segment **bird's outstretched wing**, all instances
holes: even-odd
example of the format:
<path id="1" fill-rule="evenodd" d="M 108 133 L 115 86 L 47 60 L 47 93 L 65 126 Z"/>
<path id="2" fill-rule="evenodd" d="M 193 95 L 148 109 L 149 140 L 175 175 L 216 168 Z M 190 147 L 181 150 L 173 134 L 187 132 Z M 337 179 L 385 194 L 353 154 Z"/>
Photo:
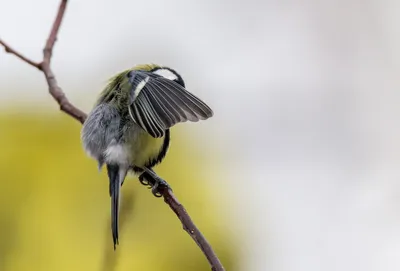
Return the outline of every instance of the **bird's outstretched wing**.
<path id="1" fill-rule="evenodd" d="M 136 71 L 131 71 L 128 75 L 129 81 L 131 88 L 130 92 L 129 111 L 131 118 L 142 128 L 152 136 L 156 138 L 164 136 L 165 131 L 179 122 L 184 122 L 188 121 L 195 122 L 210 118 L 213 114 L 211 108 L 198 98 L 189 92 L 183 87 L 177 83 L 161 76 L 150 72 Z"/>

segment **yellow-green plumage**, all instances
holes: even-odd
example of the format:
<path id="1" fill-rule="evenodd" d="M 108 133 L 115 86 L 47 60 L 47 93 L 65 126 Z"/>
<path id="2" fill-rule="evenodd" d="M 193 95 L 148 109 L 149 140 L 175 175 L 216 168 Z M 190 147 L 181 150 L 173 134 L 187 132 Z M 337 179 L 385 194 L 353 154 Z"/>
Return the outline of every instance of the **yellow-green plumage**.
<path id="1" fill-rule="evenodd" d="M 127 74 L 134 70 L 151 71 L 158 68 L 162 68 L 162 66 L 155 64 L 138 64 L 132 68 L 123 71 L 110 78 L 107 85 L 102 92 L 101 92 L 97 101 L 97 104 L 109 99 L 113 94 L 115 97 L 126 98 L 129 93 L 131 87 L 128 81 Z M 116 88 L 120 87 L 121 92 L 116 92 Z M 121 103 L 117 104 L 120 105 Z"/>
<path id="2" fill-rule="evenodd" d="M 185 89 L 185 85 L 181 76 L 173 69 L 153 64 L 142 64 L 121 72 L 109 79 L 108 83 L 101 93 L 95 106 L 84 123 L 82 131 L 82 142 L 87 153 L 98 161 L 100 167 L 105 164 L 107 168 L 107 172 L 109 179 L 109 190 L 111 198 L 111 223 L 114 248 L 118 242 L 118 218 L 120 198 L 120 188 L 129 170 L 141 174 L 138 179 L 149 178 L 144 175 L 152 172 L 152 168 L 163 160 L 169 147 L 170 139 L 170 128 L 178 123 L 188 121 L 194 122 L 212 117 L 212 110 L 203 102 Z M 152 191 L 155 195 L 159 195 L 158 188 L 162 180 L 152 177 L 154 185 Z"/>
<path id="3" fill-rule="evenodd" d="M 131 127 L 136 126 L 135 129 L 128 129 L 123 136 L 127 139 L 125 143 L 128 159 L 132 165 L 141 168 L 152 165 L 154 161 L 158 159 L 163 148 L 167 148 L 169 146 L 165 146 L 165 136 L 157 138 L 153 137 L 148 133 L 136 125 L 132 123 Z M 162 68 L 161 66 L 154 64 L 141 64 L 135 66 L 132 68 L 123 71 L 110 78 L 107 85 L 99 96 L 97 104 L 103 103 L 105 102 L 116 108 L 121 116 L 127 118 L 127 122 L 131 122 L 134 121 L 130 118 L 128 110 L 129 104 L 129 94 L 132 90 L 132 86 L 129 82 L 127 75 L 130 72 L 134 70 L 147 71 L 151 71 L 157 68 Z"/>
<path id="4" fill-rule="evenodd" d="M 132 156 L 132 161 L 134 165 L 139 167 L 143 167 L 150 164 L 153 160 L 157 159 L 164 145 L 165 136 L 160 138 L 155 138 L 150 135 L 144 131 L 141 131 L 138 135 L 137 139 L 135 140 L 135 144 L 129 146 L 129 151 Z"/>

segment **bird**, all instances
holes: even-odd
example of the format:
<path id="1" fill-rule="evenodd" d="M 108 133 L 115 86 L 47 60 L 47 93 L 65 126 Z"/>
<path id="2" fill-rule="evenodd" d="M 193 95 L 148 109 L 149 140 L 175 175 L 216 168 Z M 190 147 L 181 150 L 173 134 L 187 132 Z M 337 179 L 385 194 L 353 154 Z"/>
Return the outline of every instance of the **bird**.
<path id="1" fill-rule="evenodd" d="M 169 67 L 156 64 L 140 64 L 120 72 L 111 78 L 101 92 L 93 108 L 88 115 L 81 130 L 81 140 L 86 154 L 97 161 L 99 170 L 106 166 L 109 183 L 109 193 L 111 200 L 111 226 L 114 250 L 119 243 L 119 235 L 118 230 L 120 201 L 121 196 L 120 191 L 128 172 L 138 175 L 141 183 L 152 187 L 152 192 L 155 196 L 160 197 L 162 188 L 170 188 L 167 182 L 159 177 L 152 168 L 162 162 L 168 151 L 170 143 L 170 128 L 179 123 L 188 122 L 195 122 L 208 119 L 214 115 L 213 110 L 202 100 L 187 90 L 182 76 L 175 70 Z"/>

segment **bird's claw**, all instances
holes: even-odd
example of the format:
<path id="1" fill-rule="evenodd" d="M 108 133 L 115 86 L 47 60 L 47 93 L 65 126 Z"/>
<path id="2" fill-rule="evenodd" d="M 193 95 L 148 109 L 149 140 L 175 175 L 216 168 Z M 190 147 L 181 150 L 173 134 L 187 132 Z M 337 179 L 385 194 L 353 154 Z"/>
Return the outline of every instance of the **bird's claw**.
<path id="1" fill-rule="evenodd" d="M 162 192 L 166 189 L 171 189 L 167 182 L 159 177 L 153 172 L 144 172 L 143 174 L 139 176 L 139 179 L 140 183 L 146 186 L 149 186 L 149 190 L 151 187 L 152 192 L 155 197 L 162 197 Z"/>
<path id="2" fill-rule="evenodd" d="M 140 175 L 139 178 L 140 183 L 145 186 L 149 186 L 150 189 L 152 186 L 152 184 L 146 179 L 145 179 L 143 175 Z"/>
<path id="3" fill-rule="evenodd" d="M 163 191 L 165 189 L 170 189 L 170 187 L 166 181 L 160 178 L 158 178 L 155 183 L 152 187 L 152 192 L 155 197 L 162 197 L 162 195 L 161 191 Z"/>

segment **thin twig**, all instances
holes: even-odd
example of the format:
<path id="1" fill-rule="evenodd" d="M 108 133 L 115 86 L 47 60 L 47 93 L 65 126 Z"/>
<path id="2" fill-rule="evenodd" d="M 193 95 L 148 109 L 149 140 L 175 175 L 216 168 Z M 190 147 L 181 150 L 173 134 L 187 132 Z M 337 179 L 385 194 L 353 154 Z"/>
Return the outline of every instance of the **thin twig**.
<path id="1" fill-rule="evenodd" d="M 58 83 L 50 66 L 50 63 L 53 49 L 62 20 L 64 16 L 66 7 L 68 0 L 62 0 L 59 7 L 57 15 L 46 43 L 45 47 L 43 51 L 43 59 L 41 63 L 35 62 L 24 56 L 20 53 L 11 47 L 6 43 L 0 39 L 0 44 L 4 47 L 6 52 L 13 54 L 25 62 L 37 68 L 43 72 L 47 82 L 49 88 L 49 92 L 52 97 L 56 100 L 60 107 L 60 110 L 64 112 L 84 124 L 86 118 L 86 114 L 82 111 L 71 104 L 60 87 L 59 87 Z"/>
<path id="2" fill-rule="evenodd" d="M 0 44 L 4 47 L 6 52 L 13 54 L 26 63 L 40 70 L 44 73 L 49 88 L 49 92 L 59 105 L 61 110 L 83 124 L 86 119 L 87 115 L 82 111 L 69 102 L 63 91 L 59 85 L 50 66 L 54 45 L 57 39 L 58 32 L 64 16 L 68 0 L 61 0 L 57 15 L 43 51 L 43 59 L 41 64 L 31 60 L 15 50 L 2 40 L 0 38 Z M 161 192 L 164 200 L 175 213 L 182 223 L 184 229 L 192 238 L 203 252 L 211 266 L 213 271 L 223 271 L 225 270 L 209 243 L 195 225 L 184 207 L 176 198 L 170 189 L 165 189 Z"/>
<path id="3" fill-rule="evenodd" d="M 50 63 L 51 58 L 54 45 L 57 39 L 58 32 L 62 22 L 65 13 L 67 2 L 69 0 L 62 0 L 59 7 L 56 18 L 53 24 L 51 31 L 44 48 L 43 51 L 44 57 L 43 62 L 47 62 Z"/>
<path id="4" fill-rule="evenodd" d="M 65 13 L 66 7 L 68 0 L 62 0 L 59 7 L 58 12 L 45 46 L 43 50 L 43 62 L 41 63 L 41 67 L 44 74 L 49 87 L 49 92 L 51 95 L 57 102 L 60 106 L 60 110 L 68 114 L 79 121 L 83 124 L 86 118 L 86 114 L 82 111 L 71 104 L 58 84 L 53 72 L 50 67 L 50 65 L 54 44 L 57 39 L 57 35 Z"/>
<path id="5" fill-rule="evenodd" d="M 41 68 L 40 63 L 35 62 L 28 58 L 23 55 L 15 50 L 2 40 L 0 38 L 0 43 L 4 48 L 7 53 L 13 54 L 20 59 L 28 64 L 33 66 L 40 70 L 41 70 Z"/>
<path id="6" fill-rule="evenodd" d="M 225 270 L 222 264 L 210 245 L 206 239 L 194 223 L 184 207 L 176 198 L 174 194 L 172 193 L 171 189 L 166 189 L 163 191 L 161 191 L 164 198 L 164 200 L 175 213 L 180 220 L 183 226 L 183 228 L 191 237 L 196 243 L 202 251 L 206 257 L 212 268 L 212 271 L 221 271 Z"/>

